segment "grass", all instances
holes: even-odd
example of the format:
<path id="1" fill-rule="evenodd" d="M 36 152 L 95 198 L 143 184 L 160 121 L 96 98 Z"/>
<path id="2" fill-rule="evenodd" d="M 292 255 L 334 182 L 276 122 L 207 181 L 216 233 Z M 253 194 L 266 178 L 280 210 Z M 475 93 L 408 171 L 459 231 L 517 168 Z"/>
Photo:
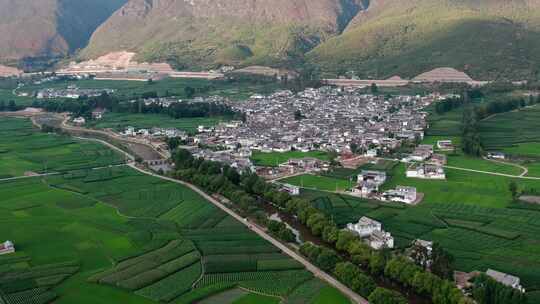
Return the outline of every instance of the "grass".
<path id="1" fill-rule="evenodd" d="M 168 128 L 175 128 L 193 133 L 196 132 L 197 128 L 202 125 L 206 127 L 212 126 L 217 124 L 220 122 L 230 120 L 226 117 L 198 118 L 185 118 L 175 119 L 166 115 L 156 114 L 141 114 L 119 113 L 111 113 L 109 112 L 104 115 L 103 119 L 91 122 L 90 127 L 101 129 L 107 129 L 109 128 L 118 131 L 124 131 L 125 128 L 129 126 L 137 128 L 145 128 L 149 129 L 153 127 Z"/>
<path id="2" fill-rule="evenodd" d="M 259 152 L 255 151 L 251 158 L 255 165 L 261 166 L 276 167 L 280 164 L 287 162 L 289 159 L 309 157 L 316 158 L 326 161 L 330 161 L 328 153 L 321 151 L 317 151 L 303 152 L 299 151 L 279 152 L 273 152 L 269 153 L 263 152 Z"/>
<path id="3" fill-rule="evenodd" d="M 280 180 L 280 182 L 294 185 L 310 189 L 328 191 L 344 191 L 350 189 L 353 182 L 345 179 L 341 179 L 318 175 L 306 174 Z"/>

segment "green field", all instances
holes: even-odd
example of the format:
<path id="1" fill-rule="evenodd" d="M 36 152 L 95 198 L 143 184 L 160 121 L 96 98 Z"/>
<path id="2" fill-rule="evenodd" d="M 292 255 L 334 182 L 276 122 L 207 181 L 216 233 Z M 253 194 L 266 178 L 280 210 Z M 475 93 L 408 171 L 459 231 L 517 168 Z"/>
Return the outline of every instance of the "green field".
<path id="1" fill-rule="evenodd" d="M 22 92 L 34 93 L 44 88 L 65 88 L 71 85 L 75 85 L 80 88 L 91 89 L 112 89 L 116 90 L 115 95 L 124 98 L 128 98 L 148 92 L 155 92 L 160 96 L 166 95 L 177 96 L 181 98 L 186 98 L 185 87 L 192 87 L 199 91 L 194 96 L 207 96 L 216 95 L 228 97 L 234 100 L 244 100 L 256 93 L 263 94 L 270 94 L 279 88 L 279 84 L 275 83 L 264 83 L 258 84 L 247 82 L 214 81 L 197 79 L 181 79 L 167 78 L 162 80 L 150 83 L 137 81 L 90 80 L 57 81 L 40 84 L 28 84 L 19 90 Z"/>
<path id="2" fill-rule="evenodd" d="M 497 151 L 501 150 L 510 154 L 526 156 L 540 157 L 540 132 L 537 131 L 540 129 L 540 106 L 538 105 L 532 107 L 524 108 L 520 110 L 499 114 L 484 120 L 479 123 L 479 131 L 482 142 L 487 151 L 495 150 Z"/>
<path id="3" fill-rule="evenodd" d="M 62 171 L 78 169 L 98 167 L 123 163 L 124 159 L 120 154 L 104 147 L 100 144 L 76 140 L 70 137 L 53 134 L 42 133 L 33 127 L 30 120 L 14 118 L 0 118 L 0 177 L 22 176 L 26 172 L 30 171 L 38 173 L 54 171 Z"/>
<path id="4" fill-rule="evenodd" d="M 353 182 L 346 179 L 341 179 L 318 175 L 306 174 L 292 177 L 280 180 L 280 182 L 294 185 L 309 189 L 327 191 L 345 191 L 351 188 L 356 182 Z"/>
<path id="5" fill-rule="evenodd" d="M 476 157 L 466 156 L 461 150 L 459 146 L 461 142 L 461 138 L 456 136 L 426 136 L 422 142 L 422 144 L 430 144 L 435 146 L 435 153 L 447 154 L 448 166 L 491 172 L 513 175 L 520 175 L 523 171 L 522 169 L 512 164 L 504 164 Z M 445 140 L 447 139 L 451 140 L 456 148 L 454 152 L 444 151 L 437 151 L 436 143 L 440 140 Z"/>
<path id="6" fill-rule="evenodd" d="M 279 152 L 274 152 L 268 153 L 264 152 L 260 152 L 254 151 L 251 158 L 255 165 L 260 166 L 276 167 L 280 164 L 287 162 L 289 159 L 309 157 L 316 158 L 326 161 L 330 160 L 327 152 L 321 151 L 317 151 L 303 152 L 299 151 Z"/>
<path id="7" fill-rule="evenodd" d="M 405 178 L 405 165 L 399 164 L 390 173 L 391 178 L 383 188 L 392 188 L 398 185 L 414 186 L 425 195 L 424 201 L 416 207 L 408 207 L 395 204 L 364 200 L 346 195 L 310 190 L 303 190 L 301 196 L 311 201 L 315 207 L 330 215 L 336 223 L 342 227 L 348 223 L 355 222 L 362 216 L 374 218 L 382 222 L 386 230 L 390 231 L 396 239 L 398 247 L 405 246 L 417 238 L 432 240 L 439 242 L 455 256 L 458 269 L 468 271 L 492 268 L 519 276 L 530 291 L 540 289 L 540 246 L 540 210 L 537 206 L 513 202 L 508 185 L 513 180 L 522 188 L 540 189 L 540 181 L 515 179 L 448 169 L 446 181 L 435 181 Z"/>
<path id="8" fill-rule="evenodd" d="M 202 125 L 207 127 L 215 125 L 223 121 L 227 121 L 227 118 L 221 118 L 217 117 L 213 118 L 185 118 L 175 119 L 166 115 L 156 114 L 141 114 L 119 113 L 106 113 L 101 120 L 92 121 L 88 126 L 99 129 L 104 129 L 109 128 L 118 131 L 122 131 L 129 126 L 137 128 L 150 128 L 154 127 L 167 128 L 175 128 L 194 133 L 200 125 Z"/>
<path id="9" fill-rule="evenodd" d="M 108 167 L 94 170 L 79 169 L 44 178 L 30 178 L 0 182 L 0 229 L 3 239 L 13 240 L 18 251 L 16 255 L 8 255 L 9 260 L 0 259 L 0 298 L 8 299 L 9 303 L 50 303 L 53 299 L 55 304 L 80 303 L 84 304 L 127 303 L 142 304 L 159 303 L 192 303 L 233 288 L 241 288 L 248 293 L 237 299 L 240 304 L 277 303 L 275 299 L 295 296 L 305 283 L 313 280 L 313 275 L 296 262 L 193 191 L 183 186 L 145 175 L 127 167 Z M 46 136 L 49 146 L 61 141 L 65 138 L 24 129 L 25 125 L 20 125 L 25 132 Z M 19 153 L 25 147 L 13 146 L 8 154 Z M 313 299 L 305 296 L 302 303 L 312 303 Z M 318 291 L 328 286 L 322 283 Z M 12 121 L 12 131 L 17 130 Z"/>

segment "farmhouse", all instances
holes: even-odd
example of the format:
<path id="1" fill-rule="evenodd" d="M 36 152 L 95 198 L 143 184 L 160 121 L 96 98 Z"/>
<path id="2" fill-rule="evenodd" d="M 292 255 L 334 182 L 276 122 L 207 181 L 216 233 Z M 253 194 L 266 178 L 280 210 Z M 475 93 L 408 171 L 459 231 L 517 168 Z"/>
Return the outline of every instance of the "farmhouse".
<path id="1" fill-rule="evenodd" d="M 381 199 L 384 201 L 401 202 L 407 204 L 413 204 L 417 199 L 417 189 L 413 187 L 402 186 L 398 186 L 393 190 L 389 190 L 383 193 Z"/>
<path id="2" fill-rule="evenodd" d="M 92 112 L 92 118 L 98 120 L 102 119 L 105 112 L 105 109 L 98 108 L 93 111 Z"/>
<path id="3" fill-rule="evenodd" d="M 454 150 L 454 146 L 451 140 L 439 140 L 441 141 L 437 141 L 437 147 L 439 150 L 448 151 L 452 151 Z"/>
<path id="4" fill-rule="evenodd" d="M 428 159 L 432 156 L 433 152 L 433 146 L 431 145 L 419 145 L 412 154 L 411 153 L 410 159 L 414 161 L 420 161 L 418 162 L 424 161 Z"/>
<path id="5" fill-rule="evenodd" d="M 353 193 L 359 194 L 363 197 L 367 197 L 374 193 L 379 192 L 379 187 L 383 185 L 386 180 L 386 173 L 381 171 L 375 171 L 363 170 L 358 176 L 358 182 L 357 186 L 353 189 Z"/>
<path id="6" fill-rule="evenodd" d="M 294 185 L 288 184 L 282 184 L 281 189 L 281 190 L 290 194 L 291 195 L 296 196 L 300 194 L 300 187 Z"/>
<path id="7" fill-rule="evenodd" d="M 428 164 L 422 163 L 424 164 L 413 164 L 407 169 L 406 176 L 410 178 L 433 179 L 437 180 L 441 180 L 446 179 L 446 175 L 442 166 L 433 164 Z"/>
<path id="8" fill-rule="evenodd" d="M 13 253 L 15 252 L 15 248 L 13 243 L 9 240 L 0 245 L 0 255 L 3 255 Z"/>
<path id="9" fill-rule="evenodd" d="M 73 122 L 74 124 L 79 125 L 84 125 L 86 123 L 86 119 L 83 117 L 78 117 L 74 119 Z"/>
<path id="10" fill-rule="evenodd" d="M 387 178 L 386 172 L 380 171 L 362 170 L 357 179 L 359 183 L 363 181 L 364 182 L 370 182 L 374 184 L 378 187 L 383 185 Z"/>
<path id="11" fill-rule="evenodd" d="M 389 232 L 381 231 L 374 231 L 369 237 L 367 240 L 369 246 L 376 250 L 382 249 L 385 248 L 390 248 L 390 249 L 394 247 L 394 239 Z"/>
<path id="12" fill-rule="evenodd" d="M 353 224 L 351 223 L 347 225 L 347 230 L 349 230 L 357 234 L 361 237 L 365 237 L 369 236 L 375 231 L 381 231 L 382 229 L 382 225 L 381 223 L 370 218 L 364 216 L 357 222 L 359 223 Z"/>
<path id="13" fill-rule="evenodd" d="M 525 293 L 525 289 L 521 286 L 519 277 L 514 276 L 494 270 L 490 269 L 488 269 L 486 273 L 486 275 L 490 277 L 496 281 L 506 286 L 511 287 L 518 290 Z"/>
<path id="14" fill-rule="evenodd" d="M 428 162 L 439 166 L 443 166 L 447 164 L 447 156 L 444 154 L 433 154 L 431 158 Z"/>
<path id="15" fill-rule="evenodd" d="M 418 261 L 422 266 L 430 267 L 432 264 L 433 242 L 419 239 L 417 239 L 412 242 L 411 247 L 410 257 L 414 260 Z"/>
<path id="16" fill-rule="evenodd" d="M 504 153 L 500 152 L 489 152 L 488 154 L 488 158 L 494 159 L 498 159 L 502 160 L 506 159 L 506 155 Z"/>

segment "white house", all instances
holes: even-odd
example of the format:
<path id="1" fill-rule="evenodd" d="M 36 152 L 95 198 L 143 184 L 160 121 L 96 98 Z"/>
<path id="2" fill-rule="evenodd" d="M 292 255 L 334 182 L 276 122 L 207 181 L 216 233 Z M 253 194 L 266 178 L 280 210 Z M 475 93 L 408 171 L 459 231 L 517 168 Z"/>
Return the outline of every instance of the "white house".
<path id="1" fill-rule="evenodd" d="M 450 151 L 454 150 L 454 148 L 453 144 L 451 140 L 440 140 L 438 141 L 437 142 L 437 147 L 439 150 Z"/>
<path id="2" fill-rule="evenodd" d="M 433 179 L 441 180 L 446 179 L 446 175 L 442 166 L 433 164 L 413 164 L 407 169 L 406 176 L 410 178 Z"/>
<path id="3" fill-rule="evenodd" d="M 486 275 L 490 277 L 496 281 L 506 286 L 511 287 L 520 291 L 524 293 L 526 291 L 525 290 L 520 283 L 520 278 L 515 276 L 514 276 L 494 270 L 490 269 L 488 269 L 486 273 Z"/>
<path id="4" fill-rule="evenodd" d="M 376 250 L 382 249 L 385 248 L 390 248 L 390 249 L 394 248 L 394 239 L 389 232 L 381 231 L 374 231 L 370 236 L 368 240 L 367 241 L 370 247 L 371 247 Z"/>
<path id="5" fill-rule="evenodd" d="M 417 199 L 417 189 L 413 187 L 402 186 L 398 186 L 393 190 L 389 190 L 383 193 L 382 198 L 383 201 L 401 202 L 403 203 L 410 204 L 414 203 Z"/>
<path id="6" fill-rule="evenodd" d="M 378 150 L 376 149 L 370 149 L 366 151 L 365 156 L 368 157 L 377 157 L 378 154 Z"/>
<path id="7" fill-rule="evenodd" d="M 506 155 L 504 153 L 500 152 L 489 152 L 488 154 L 488 158 L 494 159 L 498 159 L 502 160 L 506 159 Z"/>
<path id="8" fill-rule="evenodd" d="M 351 223 L 347 225 L 347 230 L 349 230 L 357 234 L 362 238 L 367 237 L 374 233 L 376 231 L 382 231 L 382 224 L 379 222 L 364 216 L 357 222 L 359 223 L 353 224 Z"/>
<path id="9" fill-rule="evenodd" d="M 300 194 L 300 187 L 294 185 L 288 184 L 283 184 L 282 186 L 282 190 L 289 193 L 291 195 L 296 196 Z"/>
<path id="10" fill-rule="evenodd" d="M 80 125 L 84 125 L 86 122 L 85 118 L 83 117 L 78 117 L 74 119 L 73 122 L 75 124 Z"/>
<path id="11" fill-rule="evenodd" d="M 359 185 L 363 182 L 368 182 L 372 183 L 376 186 L 378 191 L 378 187 L 383 185 L 385 182 L 387 178 L 386 172 L 380 171 L 366 170 L 362 170 L 360 174 L 358 175 L 357 180 L 359 184 Z"/>
<path id="12" fill-rule="evenodd" d="M 15 252 L 15 248 L 13 243 L 9 240 L 0 245 L 0 255 L 3 255 L 13 253 Z"/>

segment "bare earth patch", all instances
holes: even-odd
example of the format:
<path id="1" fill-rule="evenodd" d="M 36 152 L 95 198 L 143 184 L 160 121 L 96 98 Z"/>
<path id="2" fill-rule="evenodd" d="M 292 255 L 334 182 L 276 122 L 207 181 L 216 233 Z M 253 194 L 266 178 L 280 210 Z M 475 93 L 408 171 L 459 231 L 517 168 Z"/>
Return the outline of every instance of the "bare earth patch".
<path id="1" fill-rule="evenodd" d="M 0 65 L 0 77 L 7 77 L 14 76 L 18 76 L 24 72 L 20 70 L 19 69 L 2 65 Z"/>
<path id="2" fill-rule="evenodd" d="M 540 204 L 540 196 L 521 196 L 519 199 L 522 201 L 529 203 L 536 204 Z"/>

